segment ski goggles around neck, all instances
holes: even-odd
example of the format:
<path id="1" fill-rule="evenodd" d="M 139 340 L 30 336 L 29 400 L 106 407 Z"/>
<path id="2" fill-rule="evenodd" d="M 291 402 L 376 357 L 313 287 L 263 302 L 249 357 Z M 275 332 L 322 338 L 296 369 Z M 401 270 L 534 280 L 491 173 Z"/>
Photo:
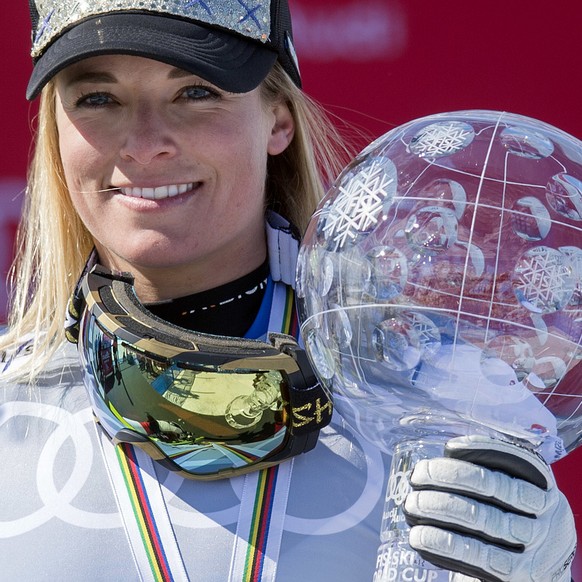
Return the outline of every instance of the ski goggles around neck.
<path id="1" fill-rule="evenodd" d="M 314 448 L 320 429 L 331 421 L 332 405 L 328 395 L 318 384 L 306 355 L 292 336 L 270 333 L 270 342 L 197 333 L 170 324 L 154 316 L 139 301 L 133 288 L 133 277 L 127 274 L 113 274 L 98 264 L 83 273 L 75 294 L 79 323 L 77 343 L 87 387 L 97 421 L 115 444 L 126 443 L 139 447 L 168 469 L 192 479 L 220 479 L 268 467 Z"/>

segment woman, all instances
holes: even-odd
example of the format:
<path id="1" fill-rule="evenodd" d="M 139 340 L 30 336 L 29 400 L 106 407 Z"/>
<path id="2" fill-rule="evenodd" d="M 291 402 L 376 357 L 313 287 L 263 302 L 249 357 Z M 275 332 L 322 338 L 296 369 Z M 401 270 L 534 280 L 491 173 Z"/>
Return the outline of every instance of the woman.
<path id="1" fill-rule="evenodd" d="M 10 502 L 1 509 L 1 561 L 5 578 L 217 580 L 369 580 L 375 572 L 387 460 L 331 415 L 331 405 L 315 385 L 305 359 L 292 337 L 295 319 L 288 316 L 298 239 L 325 187 L 347 162 L 346 149 L 320 109 L 302 92 L 286 1 L 248 3 L 238 0 L 143 3 L 136 0 L 32 1 L 34 71 L 27 91 L 30 100 L 42 92 L 36 144 L 20 237 L 9 331 L 0 340 L 2 359 L 2 492 Z M 416 545 L 434 560 L 473 575 L 490 569 L 477 554 L 471 563 L 439 545 L 424 548 L 423 535 Z M 541 580 L 523 569 L 534 551 L 552 572 L 563 555 L 545 554 L 536 534 L 505 579 Z M 538 511 L 569 517 L 553 486 L 551 504 Z M 509 534 L 496 532 L 502 545 Z M 536 487 L 539 500 L 547 495 Z"/>

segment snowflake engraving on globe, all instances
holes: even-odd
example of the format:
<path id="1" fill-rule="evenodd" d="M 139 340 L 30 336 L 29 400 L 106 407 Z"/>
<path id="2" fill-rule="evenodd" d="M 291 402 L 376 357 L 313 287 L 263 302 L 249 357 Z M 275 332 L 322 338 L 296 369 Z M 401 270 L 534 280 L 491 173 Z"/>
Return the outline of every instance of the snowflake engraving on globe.
<path id="1" fill-rule="evenodd" d="M 582 142 L 543 122 L 515 114 L 487 111 L 466 111 L 429 116 L 396 128 L 369 145 L 342 173 L 313 216 L 300 250 L 297 283 L 302 335 L 312 363 L 347 423 L 387 451 L 404 435 L 485 433 L 528 442 L 552 462 L 577 446 L 582 437 Z"/>
<path id="2" fill-rule="evenodd" d="M 371 158 L 360 166 L 357 173 L 343 185 L 339 185 L 339 194 L 330 208 L 328 217 L 323 227 L 324 235 L 328 237 L 337 248 L 341 248 L 348 241 L 354 241 L 360 232 L 365 232 L 377 224 L 383 208 L 391 205 L 393 196 L 396 191 L 396 172 L 391 160 Z"/>

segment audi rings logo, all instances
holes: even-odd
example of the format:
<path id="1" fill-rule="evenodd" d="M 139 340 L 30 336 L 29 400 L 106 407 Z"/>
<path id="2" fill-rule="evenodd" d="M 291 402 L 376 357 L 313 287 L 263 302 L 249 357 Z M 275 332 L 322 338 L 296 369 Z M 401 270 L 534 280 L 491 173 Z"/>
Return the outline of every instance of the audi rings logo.
<path id="1" fill-rule="evenodd" d="M 103 435 L 96 430 L 91 409 L 87 407 L 77 411 L 70 411 L 50 404 L 24 401 L 9 401 L 0 405 L 0 434 L 15 436 L 26 430 L 27 436 L 18 447 L 12 447 L 17 458 L 7 458 L 8 465 L 21 466 L 20 479 L 11 480 L 14 490 L 3 491 L 6 496 L 13 497 L 16 502 L 0 510 L 0 540 L 30 533 L 54 519 L 78 527 L 88 529 L 108 529 L 121 528 L 123 524 L 116 505 L 86 507 L 79 501 L 90 493 L 97 482 L 108 483 L 97 440 Z M 342 463 L 352 463 L 356 466 L 364 459 L 366 476 L 353 491 L 354 495 L 346 505 L 338 504 L 333 516 L 293 515 L 288 513 L 285 523 L 286 531 L 307 535 L 332 535 L 354 527 L 371 513 L 381 497 L 384 471 L 384 462 L 379 452 L 366 442 L 353 435 L 342 436 L 337 427 L 328 426 L 322 432 L 319 453 L 326 456 L 327 443 L 340 443 L 342 450 L 346 448 L 361 450 L 358 458 L 342 459 Z M 224 488 L 224 504 L 213 511 L 205 511 L 171 502 L 175 496 L 178 500 L 184 480 L 169 471 L 163 483 L 167 493 L 168 510 L 173 524 L 193 529 L 226 526 L 238 522 L 244 479 L 239 478 L 211 483 L 215 497 L 217 488 Z M 201 487 L 201 494 L 208 490 L 209 484 L 191 481 L 185 484 L 189 488 Z M 70 392 L 67 401 L 74 401 L 78 396 Z M 332 449 L 329 458 L 337 459 L 338 455 Z M 296 471 L 297 478 L 302 479 L 301 471 Z"/>
<path id="2" fill-rule="evenodd" d="M 408 477 L 410 472 L 397 471 L 390 475 L 388 483 L 388 492 L 387 499 L 393 502 L 396 506 L 400 506 L 404 501 L 406 497 L 411 490 L 411 488 Z"/>

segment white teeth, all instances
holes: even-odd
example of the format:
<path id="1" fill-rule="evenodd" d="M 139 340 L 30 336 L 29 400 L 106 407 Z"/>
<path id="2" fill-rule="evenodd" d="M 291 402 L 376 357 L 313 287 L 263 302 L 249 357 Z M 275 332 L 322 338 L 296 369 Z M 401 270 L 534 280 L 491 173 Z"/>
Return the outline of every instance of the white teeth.
<path id="1" fill-rule="evenodd" d="M 194 188 L 194 183 L 187 183 L 185 184 L 171 185 L 154 188 L 141 188 L 137 187 L 123 188 L 119 189 L 124 195 L 148 199 L 162 199 L 175 196 L 186 192 Z"/>

